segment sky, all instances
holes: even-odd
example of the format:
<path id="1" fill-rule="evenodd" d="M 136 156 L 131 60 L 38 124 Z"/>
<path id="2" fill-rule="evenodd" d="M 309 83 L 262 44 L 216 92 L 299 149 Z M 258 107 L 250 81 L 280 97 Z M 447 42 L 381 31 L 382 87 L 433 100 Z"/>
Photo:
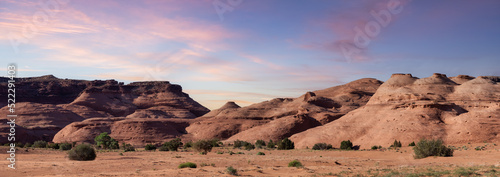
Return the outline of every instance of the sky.
<path id="1" fill-rule="evenodd" d="M 473 76 L 500 75 L 500 0 L 478 0 L 474 1 L 456 0 L 361 0 L 357 1 L 343 0 L 143 0 L 0 0 L 0 58 L 5 67 L 0 69 L 6 73 L 8 63 L 16 63 L 18 67 L 18 77 L 31 77 L 51 74 L 59 78 L 94 80 L 114 79 L 126 83 L 139 81 L 162 80 L 181 85 L 186 93 L 206 107 L 216 109 L 229 100 L 243 106 L 279 97 L 297 97 L 308 91 L 318 90 L 343 84 L 362 78 L 375 78 L 385 82 L 393 73 L 410 73 L 419 78 L 429 77 L 434 73 L 441 73 L 453 76 L 464 74 Z"/>

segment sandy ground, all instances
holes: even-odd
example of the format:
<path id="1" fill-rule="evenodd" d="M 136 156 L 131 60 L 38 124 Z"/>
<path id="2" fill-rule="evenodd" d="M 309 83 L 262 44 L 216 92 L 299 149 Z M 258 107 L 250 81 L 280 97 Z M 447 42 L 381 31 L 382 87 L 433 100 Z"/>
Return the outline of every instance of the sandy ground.
<path id="1" fill-rule="evenodd" d="M 481 175 L 491 175 L 487 172 L 497 172 L 493 174 L 499 175 L 500 167 L 500 145 L 490 143 L 455 145 L 457 147 L 467 146 L 467 150 L 462 149 L 456 150 L 453 157 L 430 157 L 423 159 L 414 159 L 412 147 L 404 147 L 397 150 L 385 150 L 341 151 L 337 150 L 321 151 L 315 151 L 307 149 L 295 150 L 268 150 L 258 149 L 249 151 L 230 148 L 215 148 L 207 155 L 201 155 L 196 152 L 148 152 L 144 151 L 126 152 L 120 155 L 121 151 L 109 152 L 98 152 L 96 160 L 92 161 L 72 161 L 67 158 L 67 152 L 47 149 L 30 149 L 27 153 L 24 148 L 20 148 L 17 153 L 17 170 L 9 169 L 7 160 L 0 161 L 0 176 L 228 176 L 225 169 L 230 165 L 237 169 L 240 176 L 378 176 L 406 176 L 402 172 L 413 173 L 431 171 L 449 170 L 451 177 L 461 167 L 472 167 Z M 191 168 L 178 169 L 178 165 L 184 162 L 192 162 L 197 164 L 198 168 Z M 303 164 L 305 168 L 288 167 L 288 163 L 296 158 Z M 478 151 L 473 149 L 478 146 L 486 146 L 485 150 Z M 228 151 L 245 153 L 229 155 Z M 265 152 L 264 156 L 256 155 L 258 151 Z M 7 152 L 6 147 L 0 147 L 0 151 Z M 215 152 L 225 152 L 219 155 Z"/>

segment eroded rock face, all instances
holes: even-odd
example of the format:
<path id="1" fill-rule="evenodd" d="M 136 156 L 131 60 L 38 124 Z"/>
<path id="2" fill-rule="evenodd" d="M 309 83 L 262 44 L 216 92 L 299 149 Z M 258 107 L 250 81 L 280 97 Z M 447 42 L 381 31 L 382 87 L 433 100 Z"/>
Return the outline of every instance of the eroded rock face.
<path id="1" fill-rule="evenodd" d="M 335 120 L 348 112 L 366 104 L 371 96 L 382 83 L 375 79 L 361 79 L 347 84 L 322 90 L 307 93 L 298 98 L 278 98 L 244 107 L 229 107 L 223 106 L 221 109 L 215 110 L 197 119 L 186 129 L 190 135 L 185 138 L 200 139 L 209 139 L 213 138 L 234 140 L 239 139 L 253 141 L 260 139 L 266 140 L 283 138 Z"/>
<path id="2" fill-rule="evenodd" d="M 498 116 L 500 112 L 500 90 L 499 77 L 481 77 L 475 78 L 468 76 L 461 76 L 449 78 L 442 74 L 435 74 L 431 77 L 419 79 L 407 74 L 395 74 L 388 81 L 381 85 L 366 105 L 348 113 L 337 120 L 322 126 L 316 127 L 294 135 L 291 138 L 300 149 L 317 143 L 326 142 L 339 146 L 341 141 L 350 139 L 355 145 L 361 145 L 362 148 L 368 148 L 374 145 L 388 146 L 396 139 L 405 144 L 425 138 L 440 138 L 449 143 L 484 142 L 482 141 L 495 142 L 500 141 L 500 120 Z"/>
<path id="3" fill-rule="evenodd" d="M 182 87 L 165 81 L 145 82 L 136 82 L 126 85 L 113 80 L 100 81 L 100 80 L 91 81 L 60 79 L 50 75 L 41 77 L 27 78 L 20 78 L 16 80 L 16 113 L 18 117 L 16 121 L 19 131 L 17 135 L 22 142 L 30 142 L 38 140 L 52 141 L 54 135 L 70 123 L 83 121 L 89 118 L 103 117 L 107 118 L 122 117 L 130 119 L 145 119 L 135 124 L 141 125 L 152 126 L 160 125 L 169 120 L 153 120 L 157 119 L 191 119 L 206 114 L 209 110 L 190 98 L 188 94 L 182 92 Z M 89 141 L 96 132 L 112 130 L 109 128 L 99 129 L 92 132 L 77 133 L 77 135 L 63 135 L 71 138 L 63 140 L 68 142 L 79 141 Z M 1 124 L 0 129 L 6 129 L 0 133 L 1 138 L 0 143 L 7 143 L 8 126 Z M 8 109 L 4 102 L 2 108 L 0 121 L 7 121 L 6 116 Z M 7 97 L 7 90 L 1 90 L 7 88 L 7 82 L 1 82 L 0 96 Z M 91 131 L 86 127 L 79 127 L 86 131 Z M 120 130 L 119 126 L 113 129 Z M 88 137 L 83 133 L 89 133 Z M 3 81 L 7 78 L 0 78 Z M 175 136 L 180 135 L 175 132 Z M 165 127 L 171 126 L 164 124 Z"/>

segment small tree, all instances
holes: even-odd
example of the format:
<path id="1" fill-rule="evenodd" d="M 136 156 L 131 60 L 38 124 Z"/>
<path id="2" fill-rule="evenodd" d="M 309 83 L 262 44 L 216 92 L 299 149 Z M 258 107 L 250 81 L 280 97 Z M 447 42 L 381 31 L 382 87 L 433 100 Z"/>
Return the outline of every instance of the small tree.
<path id="1" fill-rule="evenodd" d="M 415 146 L 416 145 L 415 142 L 413 142 L 408 145 L 410 146 Z"/>
<path id="2" fill-rule="evenodd" d="M 419 141 L 413 149 L 415 154 L 414 158 L 417 159 L 424 158 L 430 156 L 439 156 L 446 157 L 453 156 L 453 149 L 449 148 L 444 145 L 442 140 L 428 140 L 422 139 L 424 140 Z"/>
<path id="3" fill-rule="evenodd" d="M 394 148 L 402 147 L 402 145 L 400 141 L 395 140 L 393 144 L 393 145 L 390 146 L 392 147 L 396 147 Z"/>
<path id="4" fill-rule="evenodd" d="M 93 148 L 88 144 L 80 144 L 68 152 L 69 159 L 71 160 L 86 161 L 93 160 L 96 158 L 96 154 L 94 148 Z"/>
<path id="5" fill-rule="evenodd" d="M 349 150 L 353 149 L 353 145 L 351 141 L 349 140 L 345 141 L 342 141 L 341 144 L 340 149 L 345 150 Z"/>
<path id="6" fill-rule="evenodd" d="M 278 142 L 278 150 L 285 150 L 294 149 L 294 142 L 293 142 L 287 138 L 284 139 Z"/>
<path id="7" fill-rule="evenodd" d="M 119 149 L 119 146 L 118 141 L 117 141 L 109 136 L 107 132 L 103 132 L 94 139 L 97 146 L 102 148 L 105 149 Z"/>
<path id="8" fill-rule="evenodd" d="M 193 147 L 196 151 L 201 152 L 205 155 L 212 150 L 213 146 L 211 142 L 206 140 L 200 140 L 198 141 L 194 143 L 193 142 Z"/>
<path id="9" fill-rule="evenodd" d="M 249 143 L 245 145 L 245 150 L 250 150 L 255 149 L 255 146 L 253 144 Z"/>

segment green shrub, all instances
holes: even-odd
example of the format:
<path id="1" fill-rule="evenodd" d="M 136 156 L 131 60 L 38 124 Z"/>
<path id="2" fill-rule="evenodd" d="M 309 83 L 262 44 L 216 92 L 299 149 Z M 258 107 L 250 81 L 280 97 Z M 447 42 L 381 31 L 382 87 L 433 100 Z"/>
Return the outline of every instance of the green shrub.
<path id="1" fill-rule="evenodd" d="M 32 147 L 33 146 L 32 143 L 27 143 L 23 146 L 27 148 L 29 147 Z"/>
<path id="2" fill-rule="evenodd" d="M 132 144 L 122 143 L 122 147 L 124 151 L 124 152 L 135 151 L 135 150 L 134 146 L 130 145 Z"/>
<path id="3" fill-rule="evenodd" d="M 289 162 L 288 167 L 295 167 L 300 168 L 298 167 L 303 167 L 303 166 L 300 161 L 296 160 L 292 160 L 294 161 Z"/>
<path id="4" fill-rule="evenodd" d="M 186 145 L 185 143 L 183 147 L 186 148 L 192 147 L 193 142 L 191 141 L 189 142 L 186 143 Z"/>
<path id="5" fill-rule="evenodd" d="M 402 145 L 400 141 L 395 140 L 393 143 L 394 144 L 389 147 L 399 148 L 397 147 L 402 147 Z"/>
<path id="6" fill-rule="evenodd" d="M 331 149 L 334 147 L 330 144 L 322 143 L 317 143 L 311 148 L 314 150 L 326 150 Z"/>
<path id="7" fill-rule="evenodd" d="M 206 154 L 211 151 L 213 147 L 212 142 L 205 140 L 200 140 L 198 141 L 193 144 L 193 148 L 197 151 L 200 152 L 204 152 L 202 153 Z"/>
<path id="8" fill-rule="evenodd" d="M 59 149 L 62 150 L 70 150 L 72 147 L 73 146 L 69 143 L 62 143 L 59 145 Z"/>
<path id="9" fill-rule="evenodd" d="M 145 150 L 149 151 L 153 151 L 156 150 L 156 146 L 152 144 L 148 144 L 145 146 Z"/>
<path id="10" fill-rule="evenodd" d="M 47 142 L 42 140 L 38 140 L 40 141 L 36 141 L 33 143 L 33 147 L 36 148 L 46 148 L 47 146 Z"/>
<path id="11" fill-rule="evenodd" d="M 177 167 L 180 168 L 197 168 L 197 165 L 195 163 L 189 162 L 184 162 L 186 163 L 182 163 Z"/>
<path id="12" fill-rule="evenodd" d="M 162 151 L 177 151 L 179 147 L 183 145 L 183 143 L 182 143 L 180 138 L 176 138 L 172 140 L 171 141 L 165 142 L 159 150 Z"/>
<path id="13" fill-rule="evenodd" d="M 255 149 L 255 146 L 253 144 L 249 143 L 245 145 L 245 150 L 251 150 Z"/>
<path id="14" fill-rule="evenodd" d="M 235 169 L 231 166 L 229 166 L 228 168 L 227 166 L 226 172 L 231 175 L 237 176 L 238 174 L 237 175 L 237 170 Z"/>
<path id="15" fill-rule="evenodd" d="M 353 149 L 353 145 L 351 141 L 349 140 L 345 141 L 342 141 L 341 144 L 340 149 L 345 150 L 351 150 Z"/>
<path id="16" fill-rule="evenodd" d="M 415 146 L 416 145 L 415 142 L 413 142 L 408 145 L 410 146 Z"/>
<path id="17" fill-rule="evenodd" d="M 272 140 L 269 140 L 269 141 L 266 146 L 268 147 L 266 148 L 274 149 L 276 145 Z"/>
<path id="18" fill-rule="evenodd" d="M 372 146 L 371 149 L 373 150 L 382 149 L 382 146 Z"/>
<path id="19" fill-rule="evenodd" d="M 15 146 L 19 148 L 23 148 L 25 145 L 23 143 L 19 142 L 18 143 L 17 142 Z M 9 144 L 9 146 L 10 146 L 10 145 Z"/>
<path id="20" fill-rule="evenodd" d="M 418 159 L 423 158 L 430 156 L 441 156 L 446 157 L 453 156 L 453 149 L 449 148 L 444 145 L 442 140 L 428 140 L 422 139 L 424 140 L 419 141 L 413 149 L 415 154 L 414 158 Z"/>
<path id="21" fill-rule="evenodd" d="M 55 149 L 59 149 L 59 144 L 57 143 L 51 143 L 47 145 L 48 148 Z"/>
<path id="22" fill-rule="evenodd" d="M 96 137 L 95 138 L 94 140 L 97 146 L 104 149 L 119 149 L 119 146 L 118 141 L 117 141 L 109 136 L 107 132 L 104 132 L 102 133 Z"/>
<path id="23" fill-rule="evenodd" d="M 266 154 L 262 152 L 258 152 L 257 155 L 264 155 Z"/>
<path id="24" fill-rule="evenodd" d="M 218 139 L 212 139 L 208 141 L 212 144 L 212 147 L 219 147 L 223 146 L 223 143 Z"/>
<path id="25" fill-rule="evenodd" d="M 88 144 L 80 144 L 68 152 L 69 158 L 71 160 L 86 161 L 93 160 L 96 158 L 96 154 L 94 148 L 93 148 Z"/>
<path id="26" fill-rule="evenodd" d="M 266 144 L 264 140 L 256 140 L 255 145 L 256 147 L 260 149 L 261 148 L 266 146 Z"/>
<path id="27" fill-rule="evenodd" d="M 287 138 L 284 139 L 278 142 L 278 150 L 285 150 L 294 149 L 294 142 L 293 142 Z"/>
<path id="28" fill-rule="evenodd" d="M 251 144 L 251 143 L 244 141 L 236 140 L 235 142 L 234 140 L 233 146 L 234 148 L 238 148 L 245 147 L 249 144 Z"/>

